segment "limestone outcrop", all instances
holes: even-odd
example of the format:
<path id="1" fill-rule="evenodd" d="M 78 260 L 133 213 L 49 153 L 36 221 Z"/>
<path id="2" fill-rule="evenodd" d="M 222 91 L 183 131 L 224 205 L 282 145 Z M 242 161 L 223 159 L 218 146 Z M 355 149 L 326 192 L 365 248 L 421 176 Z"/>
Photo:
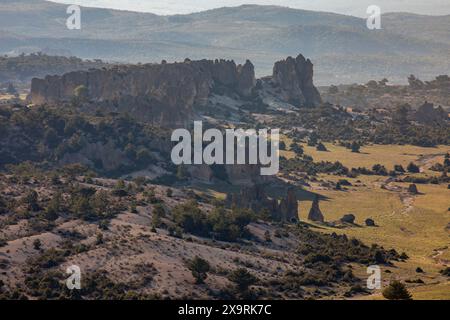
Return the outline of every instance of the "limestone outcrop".
<path id="1" fill-rule="evenodd" d="M 239 193 L 227 194 L 226 202 L 228 206 L 233 207 L 245 208 L 250 209 L 257 213 L 265 211 L 271 215 L 273 219 L 277 221 L 296 222 L 299 220 L 298 203 L 297 197 L 294 188 L 288 188 L 287 191 L 286 197 L 279 201 L 276 199 L 272 199 L 268 197 L 264 190 L 264 185 L 255 185 L 250 187 L 242 188 Z"/>
<path id="2" fill-rule="evenodd" d="M 29 97 L 30 102 L 36 105 L 49 104 L 58 105 L 70 102 L 80 108 L 81 111 L 94 112 L 99 109 L 103 111 L 125 113 L 140 120 L 158 125 L 173 127 L 188 127 L 194 117 L 195 106 L 207 107 L 212 95 L 227 95 L 231 98 L 239 100 L 263 94 L 257 86 L 253 64 L 248 60 L 242 65 L 237 65 L 233 60 L 204 60 L 192 61 L 187 58 L 184 62 L 155 64 L 121 65 L 84 71 L 69 72 L 61 76 L 55 75 L 32 79 L 31 90 Z M 273 75 L 267 78 L 273 86 L 272 95 L 281 101 L 291 103 L 294 107 L 315 106 L 321 104 L 321 98 L 313 83 L 313 64 L 300 54 L 296 59 L 290 57 L 285 60 L 275 63 Z M 78 95 L 82 91 L 82 98 Z"/>
<path id="3" fill-rule="evenodd" d="M 281 91 L 281 98 L 287 102 L 296 106 L 305 106 L 312 107 L 320 105 L 321 101 L 320 95 L 313 83 L 313 65 L 311 61 L 300 54 L 296 58 L 290 57 L 284 60 L 276 62 L 273 69 L 272 81 Z"/>
<path id="4" fill-rule="evenodd" d="M 191 177 L 204 183 L 213 183 L 219 180 L 225 181 L 233 185 L 250 186 L 263 182 L 266 178 L 260 175 L 260 165 L 212 165 L 200 164 L 198 165 L 189 165 L 188 170 Z"/>
<path id="5" fill-rule="evenodd" d="M 124 65 L 106 69 L 92 69 L 88 71 L 71 72 L 60 76 L 48 76 L 43 79 L 33 78 L 31 86 L 30 100 L 34 104 L 54 104 L 71 101 L 74 97 L 76 88 L 85 87 L 87 92 L 86 100 L 96 106 L 118 112 L 125 112 L 144 121 L 150 121 L 160 124 L 184 125 L 191 119 L 193 114 L 192 110 L 195 105 L 202 106 L 206 105 L 210 94 L 215 86 L 225 86 L 239 94 L 245 96 L 250 95 L 255 85 L 255 78 L 253 65 L 248 61 L 242 66 L 237 66 L 234 61 L 220 60 L 213 61 L 209 60 L 191 61 L 187 59 L 181 63 L 171 63 L 136 65 Z"/>

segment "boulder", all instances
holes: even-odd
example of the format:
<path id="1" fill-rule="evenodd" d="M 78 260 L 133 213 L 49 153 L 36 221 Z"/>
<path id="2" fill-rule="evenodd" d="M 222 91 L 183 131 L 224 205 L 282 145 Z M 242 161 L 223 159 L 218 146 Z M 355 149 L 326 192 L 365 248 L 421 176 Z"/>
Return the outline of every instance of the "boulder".
<path id="1" fill-rule="evenodd" d="M 365 220 L 365 222 L 366 226 L 371 227 L 375 227 L 376 225 L 374 220 L 369 218 Z"/>
<path id="2" fill-rule="evenodd" d="M 344 215 L 341 219 L 340 218 L 341 222 L 346 223 L 354 224 L 355 218 L 356 217 L 352 214 L 348 214 Z"/>

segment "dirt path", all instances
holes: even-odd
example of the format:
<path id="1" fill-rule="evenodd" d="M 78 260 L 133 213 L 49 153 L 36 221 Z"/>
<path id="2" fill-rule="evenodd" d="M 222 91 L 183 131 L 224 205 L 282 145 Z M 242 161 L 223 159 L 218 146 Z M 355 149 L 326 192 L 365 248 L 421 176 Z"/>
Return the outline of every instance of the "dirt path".
<path id="1" fill-rule="evenodd" d="M 404 207 L 400 212 L 400 214 L 407 215 L 414 208 L 414 204 L 415 196 L 409 193 L 407 189 L 400 187 L 402 186 L 395 185 L 393 184 L 394 180 L 393 178 L 389 178 L 382 182 L 381 184 L 381 188 L 382 188 L 389 191 L 394 192 L 399 194 L 399 197 Z M 394 216 L 397 212 L 395 209 L 389 216 Z"/>
<path id="2" fill-rule="evenodd" d="M 431 154 L 420 156 L 417 160 L 417 164 L 419 165 L 421 172 L 428 170 L 437 162 L 436 159 L 445 156 L 445 153 L 440 153 L 442 154 Z"/>
<path id="3" fill-rule="evenodd" d="M 440 256 L 442 256 L 448 248 L 449 247 L 446 247 L 442 248 L 434 249 L 435 253 L 431 255 L 431 258 L 438 264 L 442 265 L 446 265 L 450 264 L 450 261 L 445 259 L 441 259 Z"/>

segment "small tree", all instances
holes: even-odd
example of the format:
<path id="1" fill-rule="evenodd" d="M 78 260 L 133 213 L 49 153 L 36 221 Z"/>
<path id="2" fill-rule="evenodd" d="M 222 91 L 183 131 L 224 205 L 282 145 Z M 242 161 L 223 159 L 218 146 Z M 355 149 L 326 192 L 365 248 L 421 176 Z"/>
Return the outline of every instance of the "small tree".
<path id="1" fill-rule="evenodd" d="M 325 145 L 321 142 L 320 141 L 317 145 L 316 149 L 318 150 L 316 151 L 325 151 L 323 152 L 327 151 L 327 149 Z"/>
<path id="2" fill-rule="evenodd" d="M 316 132 L 315 134 L 314 132 L 310 134 L 308 141 L 308 146 L 316 146 L 318 142 L 318 138 Z"/>
<path id="3" fill-rule="evenodd" d="M 166 216 L 165 215 L 165 211 L 164 207 L 160 204 L 156 204 L 155 206 L 154 204 L 152 215 L 152 227 L 155 228 L 155 229 L 160 227 L 162 223 L 162 217 Z"/>
<path id="4" fill-rule="evenodd" d="M 383 297 L 389 300 L 412 300 L 412 296 L 411 295 L 404 284 L 399 281 L 394 280 L 390 283 L 388 287 L 387 287 L 382 291 Z"/>
<path id="5" fill-rule="evenodd" d="M 271 235 L 269 231 L 267 229 L 264 234 L 264 238 L 266 242 L 272 242 Z"/>
<path id="6" fill-rule="evenodd" d="M 136 214 L 138 213 L 137 208 L 136 202 L 134 201 L 132 201 L 130 205 L 130 212 Z"/>
<path id="7" fill-rule="evenodd" d="M 24 199 L 24 203 L 27 204 L 29 210 L 34 211 L 38 211 L 39 209 L 38 198 L 38 194 L 36 191 L 32 190 L 26 195 Z"/>
<path id="8" fill-rule="evenodd" d="M 354 153 L 359 153 L 360 151 L 360 147 L 359 143 L 358 143 L 354 141 L 351 146 L 351 151 Z"/>
<path id="9" fill-rule="evenodd" d="M 415 184 L 411 184 L 408 188 L 408 192 L 412 194 L 418 194 L 419 192 L 417 186 Z"/>
<path id="10" fill-rule="evenodd" d="M 189 174 L 185 166 L 184 165 L 180 165 L 177 167 L 177 171 L 176 176 L 178 180 L 184 180 L 188 178 L 189 176 Z"/>
<path id="11" fill-rule="evenodd" d="M 305 152 L 304 151 L 301 145 L 298 144 L 294 142 L 290 146 L 290 150 L 297 154 L 297 155 L 301 155 Z"/>
<path id="12" fill-rule="evenodd" d="M 7 202 L 0 194 L 0 214 L 1 214 L 7 211 L 7 206 L 8 208 Z"/>
<path id="13" fill-rule="evenodd" d="M 203 284 L 207 277 L 207 273 L 210 271 L 210 267 L 209 263 L 205 260 L 197 256 L 194 259 L 188 262 L 188 267 L 196 281 L 196 284 Z"/>
<path id="14" fill-rule="evenodd" d="M 56 220 L 61 209 L 61 206 L 62 196 L 60 192 L 57 192 L 50 201 L 46 209 L 46 211 L 45 216 L 47 220 L 52 221 Z"/>
<path id="15" fill-rule="evenodd" d="M 77 105 L 81 103 L 87 102 L 89 97 L 89 92 L 87 87 L 83 85 L 79 85 L 81 86 L 76 87 L 73 92 L 73 103 Z"/>
<path id="16" fill-rule="evenodd" d="M 39 239 L 35 239 L 33 242 L 33 248 L 36 250 L 40 250 L 42 246 L 42 244 L 40 240 Z"/>
<path id="17" fill-rule="evenodd" d="M 244 268 L 240 268 L 230 273 L 228 277 L 229 280 L 236 284 L 236 286 L 237 290 L 241 293 L 246 293 L 251 285 L 255 284 L 257 282 L 257 278 L 250 273 Z"/>
<path id="18" fill-rule="evenodd" d="M 420 172 L 420 168 L 412 162 L 411 161 L 407 167 L 408 172 L 413 173 L 418 173 Z"/>

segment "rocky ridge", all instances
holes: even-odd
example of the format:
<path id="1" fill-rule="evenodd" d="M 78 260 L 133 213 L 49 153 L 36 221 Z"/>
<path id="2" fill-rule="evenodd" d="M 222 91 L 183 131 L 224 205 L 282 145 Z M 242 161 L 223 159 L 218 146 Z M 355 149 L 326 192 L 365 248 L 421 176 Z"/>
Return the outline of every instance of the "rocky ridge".
<path id="1" fill-rule="evenodd" d="M 182 63 L 168 63 L 164 60 L 161 64 L 121 65 L 110 68 L 95 69 L 67 73 L 61 76 L 48 76 L 43 79 L 34 78 L 31 85 L 30 102 L 36 105 L 48 104 L 55 105 L 62 103 L 73 102 L 77 89 L 84 87 L 86 94 L 82 103 L 88 109 L 98 108 L 114 112 L 127 113 L 140 120 L 166 126 L 186 126 L 193 119 L 195 107 L 207 107 L 209 97 L 215 94 L 226 95 L 234 98 L 247 99 L 259 94 L 253 64 L 248 60 L 242 65 L 237 65 L 233 60 L 205 60 L 193 61 L 187 59 Z M 300 54 L 296 59 L 290 57 L 275 64 L 273 75 L 268 78 L 272 86 L 277 89 L 277 98 L 288 103 L 292 103 L 295 107 L 320 105 L 320 96 L 313 84 L 313 65 Z"/>

